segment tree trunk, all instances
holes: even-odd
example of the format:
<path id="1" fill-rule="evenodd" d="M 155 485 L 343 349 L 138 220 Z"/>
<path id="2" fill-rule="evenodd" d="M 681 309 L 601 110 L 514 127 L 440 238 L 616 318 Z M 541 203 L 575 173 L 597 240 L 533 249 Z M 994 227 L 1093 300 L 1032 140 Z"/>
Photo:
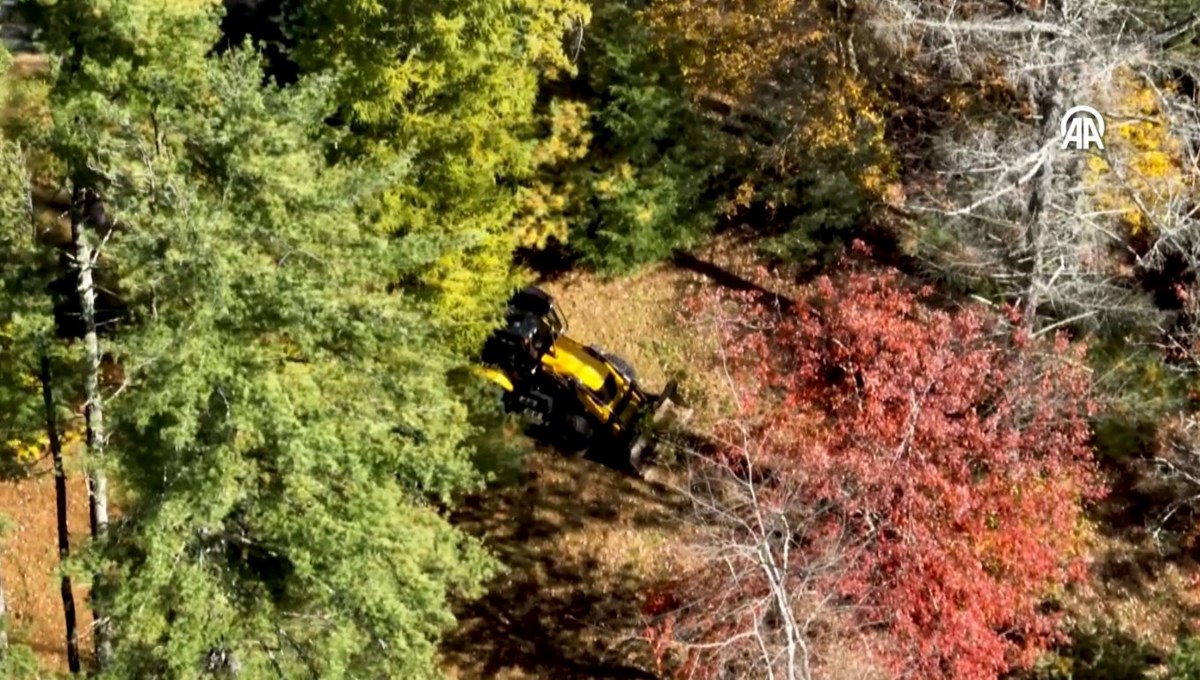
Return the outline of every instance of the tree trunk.
<path id="1" fill-rule="evenodd" d="M 1047 74 L 1041 85 L 1038 101 L 1039 114 L 1041 118 L 1038 142 L 1044 156 L 1033 181 L 1026 212 L 1026 226 L 1025 230 L 1028 262 L 1028 287 L 1026 295 L 1024 312 L 1026 326 L 1031 332 L 1035 330 L 1040 293 L 1043 246 L 1041 242 L 1043 221 L 1047 198 L 1052 193 L 1054 177 L 1054 163 L 1057 149 L 1053 143 L 1057 135 L 1063 100 L 1063 94 L 1057 69 Z"/>
<path id="2" fill-rule="evenodd" d="M 84 329 L 85 365 L 85 411 L 89 505 L 91 532 L 94 541 L 103 538 L 108 523 L 107 482 L 104 466 L 105 434 L 103 418 L 103 404 L 99 386 L 100 356 L 95 311 L 96 289 L 93 275 L 94 259 L 98 254 L 93 251 L 86 228 L 88 219 L 86 190 L 77 187 L 74 191 L 72 217 L 72 237 L 78 276 L 78 292 Z M 104 670 L 110 655 L 108 623 L 93 603 L 95 656 L 98 667 Z M 93 584 L 99 584 L 101 575 L 97 574 Z"/>
<path id="3" fill-rule="evenodd" d="M 5 584 L 3 574 L 3 558 L 4 552 L 3 545 L 0 543 L 0 660 L 6 654 L 8 647 L 7 627 L 8 623 Z"/>
<path id="4" fill-rule="evenodd" d="M 69 556 L 69 535 L 67 519 L 68 501 L 61 442 L 58 435 L 58 430 L 52 386 L 51 366 L 48 354 L 43 350 L 40 361 L 40 372 L 39 376 L 42 387 L 45 424 L 54 466 L 58 546 L 60 563 L 65 562 Z M 75 605 L 71 580 L 69 576 L 63 575 L 60 581 L 60 589 L 64 612 L 66 631 L 66 645 L 68 666 L 71 673 L 78 673 L 80 669 Z"/>

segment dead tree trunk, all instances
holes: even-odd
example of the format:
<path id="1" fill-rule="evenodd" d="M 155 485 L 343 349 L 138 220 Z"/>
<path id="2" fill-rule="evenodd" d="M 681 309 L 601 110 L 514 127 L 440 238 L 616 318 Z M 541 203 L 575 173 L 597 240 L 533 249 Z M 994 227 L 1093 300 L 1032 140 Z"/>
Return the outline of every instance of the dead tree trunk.
<path id="1" fill-rule="evenodd" d="M 933 128 L 929 141 L 930 168 L 913 170 L 913 207 L 939 216 L 938 229 L 917 228 L 922 257 L 972 288 L 984 281 L 998 299 L 1021 303 L 1026 324 L 1041 333 L 1050 326 L 1037 315 L 1052 312 L 1059 326 L 1088 321 L 1096 329 L 1108 319 L 1155 320 L 1158 314 L 1119 271 L 1129 239 L 1105 226 L 1118 216 L 1099 198 L 1128 192 L 1119 177 L 1123 159 L 1108 172 L 1084 174 L 1088 153 L 1065 153 L 1058 134 L 1062 113 L 1074 104 L 1103 105 L 1124 87 L 1114 75 L 1126 70 L 1158 72 L 1165 62 L 1148 40 L 1146 24 L 1132 5 L 1099 0 L 1012 3 L 1006 0 L 943 3 L 914 0 L 884 0 L 873 5 L 871 22 L 897 58 L 912 59 L 917 73 L 946 78 L 954 89 L 968 83 L 995 82 L 998 87 L 985 86 L 961 112 L 930 115 Z M 1025 106 L 1014 107 L 1015 96 L 1028 97 L 1030 120 L 1027 124 Z"/>
<path id="2" fill-rule="evenodd" d="M 96 321 L 96 291 L 93 273 L 97 253 L 92 247 L 86 227 L 88 222 L 87 191 L 78 187 L 74 190 L 72 212 L 72 238 L 78 276 L 78 293 L 84 330 L 85 366 L 85 411 L 89 505 L 91 532 L 94 541 L 100 540 L 106 532 L 108 522 L 107 481 L 104 465 L 106 434 L 104 429 L 102 396 L 100 392 L 100 355 Z M 98 668 L 105 669 L 110 654 L 108 622 L 93 603 L 95 655 Z M 100 575 L 96 574 L 95 583 L 100 583 Z"/>
<path id="3" fill-rule="evenodd" d="M 1028 262 L 1028 279 L 1024 313 L 1026 326 L 1032 331 L 1037 321 L 1037 309 L 1040 302 L 1040 288 L 1045 284 L 1041 279 L 1043 263 L 1042 241 L 1043 223 L 1046 218 L 1045 210 L 1053 189 L 1056 149 L 1053 142 L 1056 138 L 1063 97 L 1057 69 L 1044 78 L 1038 100 L 1040 119 L 1038 140 L 1041 156 L 1039 167 L 1032 183 L 1026 211 L 1026 225 L 1025 232 Z"/>
<path id="4" fill-rule="evenodd" d="M 40 371 L 39 376 L 42 388 L 45 424 L 54 466 L 58 546 L 60 563 L 65 562 L 69 556 L 69 537 L 67 517 L 68 503 L 65 473 L 63 463 L 61 440 L 58 435 L 58 429 L 52 385 L 51 365 L 48 354 L 43 350 L 40 361 Z M 75 605 L 71 580 L 69 576 L 63 575 L 60 581 L 60 589 L 64 612 L 66 632 L 66 645 L 68 666 L 71 673 L 78 673 L 80 669 Z"/>

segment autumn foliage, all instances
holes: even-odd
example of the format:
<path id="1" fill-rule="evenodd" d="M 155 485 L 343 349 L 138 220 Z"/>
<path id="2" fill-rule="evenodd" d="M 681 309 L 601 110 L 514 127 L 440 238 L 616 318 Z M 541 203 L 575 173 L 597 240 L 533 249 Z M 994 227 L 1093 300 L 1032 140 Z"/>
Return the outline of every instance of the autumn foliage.
<path id="1" fill-rule="evenodd" d="M 738 607 L 772 588 L 761 555 L 783 560 L 791 618 L 806 624 L 803 653 L 817 678 L 824 639 L 859 640 L 891 677 L 993 678 L 1012 667 L 1027 666 L 1056 636 L 1056 618 L 1039 605 L 1080 574 L 1081 503 L 1101 493 L 1089 448 L 1087 372 L 1081 368 L 1082 351 L 1062 338 L 1034 340 L 1000 319 L 973 309 L 946 311 L 927 305 L 928 290 L 909 292 L 893 274 L 855 273 L 837 281 L 820 279 L 811 299 L 786 310 L 741 296 L 713 295 L 696 300 L 689 321 L 709 326 L 718 335 L 739 411 L 721 430 L 722 447 L 706 464 L 731 478 L 732 487 L 754 489 L 749 502 L 730 503 L 727 495 L 711 494 L 704 505 L 730 520 L 707 535 L 709 543 L 757 545 L 753 550 L 728 550 L 657 596 L 656 643 L 690 650 L 686 670 L 697 678 L 730 672 L 731 646 L 762 647 L 763 632 L 782 626 L 778 602 L 762 597 L 754 607 Z M 758 539 L 737 536 L 767 526 Z"/>
<path id="2" fill-rule="evenodd" d="M 734 0 L 718 3 L 689 0 L 669 0 L 651 4 L 643 14 L 661 52 L 679 66 L 694 99 L 723 101 L 734 110 L 758 119 L 764 128 L 755 135 L 735 141 L 744 150 L 764 144 L 754 152 L 762 166 L 762 177 L 747 176 L 731 201 L 735 206 L 760 189 L 755 183 L 771 183 L 771 178 L 801 176 L 815 164 L 828 172 L 844 172 L 851 184 L 875 199 L 887 192 L 892 168 L 891 153 L 884 139 L 884 103 L 862 70 L 853 44 L 866 25 L 838 5 L 810 0 Z M 788 190 L 775 189 L 764 193 L 777 199 L 796 200 Z"/>
<path id="3" fill-rule="evenodd" d="M 1144 81 L 1125 70 L 1114 73 L 1112 110 L 1120 115 L 1115 116 L 1107 154 L 1088 157 L 1084 179 L 1099 208 L 1111 212 L 1135 243 L 1148 240 L 1159 227 L 1156 223 L 1171 214 L 1171 202 L 1188 202 L 1195 189 L 1196 175 L 1187 170 L 1186 143 L 1171 129 L 1169 115 L 1154 84 Z M 1176 89 L 1171 83 L 1164 88 L 1170 92 Z"/>

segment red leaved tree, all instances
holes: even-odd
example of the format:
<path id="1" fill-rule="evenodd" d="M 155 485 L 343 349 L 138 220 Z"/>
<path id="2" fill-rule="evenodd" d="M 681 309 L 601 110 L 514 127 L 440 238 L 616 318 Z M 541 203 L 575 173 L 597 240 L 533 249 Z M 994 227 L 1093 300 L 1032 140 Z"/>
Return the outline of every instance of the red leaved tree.
<path id="1" fill-rule="evenodd" d="M 1101 493 L 1089 446 L 1087 379 L 1081 349 L 1060 338 L 1031 338 L 1007 319 L 969 309 L 950 312 L 925 304 L 926 291 L 908 291 L 893 274 L 854 273 L 839 281 L 820 280 L 812 299 L 785 310 L 744 296 L 714 295 L 697 300 L 690 322 L 711 324 L 721 348 L 719 364 L 735 397 L 738 414 L 717 429 L 718 451 L 695 456 L 686 490 L 694 501 L 703 536 L 698 569 L 656 596 L 659 615 L 651 631 L 660 647 L 688 650 L 685 672 L 694 677 L 830 678 L 831 649 L 864 640 L 887 677 L 992 679 L 1008 669 L 1025 666 L 1056 637 L 1056 618 L 1040 606 L 1047 596 L 1084 572 L 1078 551 L 1082 502 Z"/>

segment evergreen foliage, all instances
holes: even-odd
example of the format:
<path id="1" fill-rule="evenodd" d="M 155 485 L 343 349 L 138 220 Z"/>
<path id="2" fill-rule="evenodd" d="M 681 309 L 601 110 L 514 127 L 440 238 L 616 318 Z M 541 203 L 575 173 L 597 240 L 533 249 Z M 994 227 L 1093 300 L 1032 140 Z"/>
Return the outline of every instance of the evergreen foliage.
<path id="1" fill-rule="evenodd" d="M 0 470 L 19 474 L 26 463 L 40 454 L 38 433 L 41 429 L 42 409 L 41 397 L 36 380 L 38 353 L 52 333 L 51 301 L 44 293 L 50 261 L 33 240 L 26 182 L 28 177 L 20 147 L 0 135 L 0 263 L 0 347 L 0 411 L 4 416 L 0 421 Z"/>
<path id="2" fill-rule="evenodd" d="M 688 102 L 679 68 L 656 53 L 649 34 L 631 3 L 600 2 L 583 44 L 579 78 L 562 84 L 566 93 L 550 100 L 550 134 L 539 150 L 544 164 L 539 179 L 526 189 L 522 229 L 540 235 L 550 234 L 564 241 L 585 263 L 606 272 L 619 272 L 669 256 L 673 249 L 693 246 L 711 229 L 716 213 L 712 185 L 722 167 L 720 149 L 709 136 L 717 132 Z"/>
<path id="3" fill-rule="evenodd" d="M 1192 636 L 1182 641 L 1179 646 L 1172 654 L 1168 662 L 1169 677 L 1181 680 L 1194 680 L 1200 677 L 1200 639 Z"/>
<path id="4" fill-rule="evenodd" d="M 103 577 L 92 592 L 112 624 L 114 654 L 105 677 L 189 677 L 238 668 L 244 677 L 432 677 L 436 637 L 450 622 L 448 596 L 473 593 L 495 566 L 476 542 L 450 527 L 440 508 L 478 481 L 466 442 L 475 430 L 447 374 L 463 360 L 445 344 L 424 304 L 387 285 L 413 248 L 360 220 L 357 211 L 376 191 L 410 182 L 407 156 L 328 164 L 320 144 L 337 82 L 328 76 L 307 77 L 287 89 L 264 84 L 261 59 L 248 48 L 212 55 L 219 13 L 211 2 L 71 0 L 49 6 L 36 19 L 54 62 L 53 127 L 38 143 L 53 156 L 53 179 L 63 185 L 85 186 L 103 198 L 103 218 L 88 220 L 99 272 L 110 280 L 129 310 L 104 332 L 101 347 L 122 375 L 105 386 L 109 469 L 117 481 L 119 518 L 88 559 Z M 45 308 L 45 290 L 30 279 L 10 301 Z M 35 263 L 44 255 L 34 249 L 21 262 Z"/>

